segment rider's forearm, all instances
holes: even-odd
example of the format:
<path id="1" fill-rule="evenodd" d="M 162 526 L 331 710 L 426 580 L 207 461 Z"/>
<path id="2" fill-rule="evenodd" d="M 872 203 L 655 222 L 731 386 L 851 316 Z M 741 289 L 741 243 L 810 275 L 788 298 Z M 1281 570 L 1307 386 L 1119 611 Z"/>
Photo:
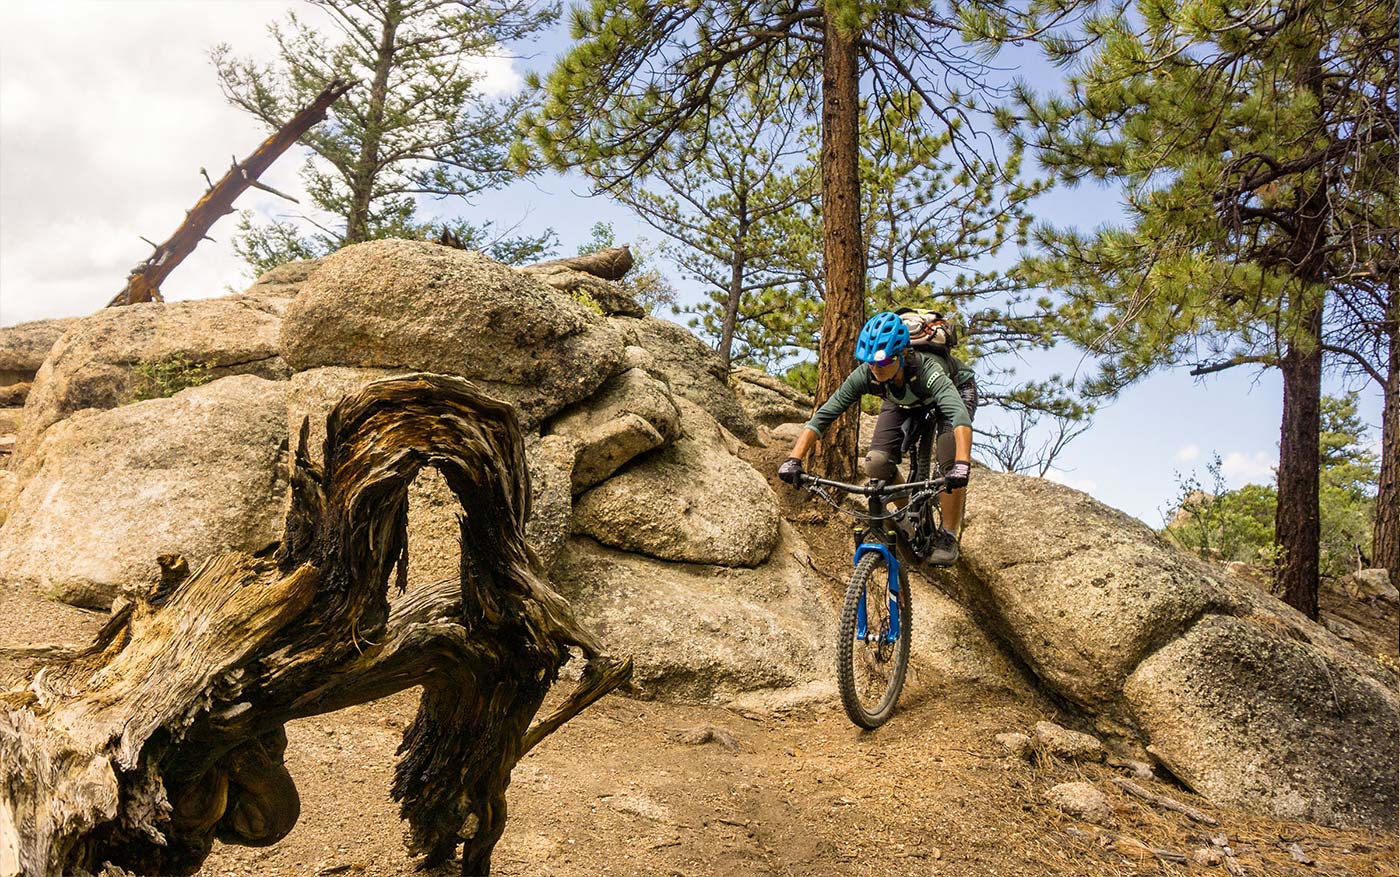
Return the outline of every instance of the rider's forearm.
<path id="1" fill-rule="evenodd" d="M 804 428 L 798 438 L 788 456 L 800 460 L 804 459 L 818 438 L 818 434 L 813 430 L 809 428 Z"/>
<path id="2" fill-rule="evenodd" d="M 973 439 L 973 432 L 970 426 L 956 426 L 953 431 L 955 446 L 955 460 L 971 462 L 971 454 Z"/>
<path id="3" fill-rule="evenodd" d="M 835 420 L 851 407 L 857 405 L 866 390 L 865 370 L 863 366 L 858 368 L 849 375 L 835 393 L 821 405 L 806 424 L 806 429 L 815 433 L 815 437 L 808 442 L 818 440 Z"/>

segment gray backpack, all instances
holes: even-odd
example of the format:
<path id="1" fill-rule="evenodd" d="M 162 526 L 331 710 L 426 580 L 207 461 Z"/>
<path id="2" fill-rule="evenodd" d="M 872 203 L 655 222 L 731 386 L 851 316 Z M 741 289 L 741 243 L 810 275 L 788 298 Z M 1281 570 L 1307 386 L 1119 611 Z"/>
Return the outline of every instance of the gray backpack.
<path id="1" fill-rule="evenodd" d="M 946 355 L 958 342 L 956 324 L 952 315 L 945 315 L 937 311 L 909 308 L 898 308 L 895 312 L 901 317 L 909 331 L 911 349 Z"/>

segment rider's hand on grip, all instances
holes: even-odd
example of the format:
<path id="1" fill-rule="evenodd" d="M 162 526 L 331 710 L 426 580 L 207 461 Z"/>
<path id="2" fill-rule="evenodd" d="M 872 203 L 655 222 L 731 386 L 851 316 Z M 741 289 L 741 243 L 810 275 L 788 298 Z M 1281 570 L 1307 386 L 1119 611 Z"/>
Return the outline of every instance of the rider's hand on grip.
<path id="1" fill-rule="evenodd" d="M 798 486 L 800 477 L 803 473 L 802 461 L 794 457 L 788 457 L 778 468 L 777 473 L 780 479 L 794 486 Z"/>
<path id="2" fill-rule="evenodd" d="M 968 484 L 970 476 L 970 463 L 966 461 L 956 461 L 950 467 L 945 477 L 946 488 L 952 490 L 964 487 Z"/>

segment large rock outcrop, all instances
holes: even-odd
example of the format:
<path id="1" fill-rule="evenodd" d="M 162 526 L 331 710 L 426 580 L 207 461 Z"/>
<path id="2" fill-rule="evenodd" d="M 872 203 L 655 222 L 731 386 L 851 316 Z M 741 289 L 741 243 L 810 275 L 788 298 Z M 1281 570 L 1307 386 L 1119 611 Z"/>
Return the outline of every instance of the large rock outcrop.
<path id="1" fill-rule="evenodd" d="M 680 326 L 605 305 L 606 317 L 577 300 L 597 283 L 550 275 L 563 291 L 480 256 L 420 242 L 376 241 L 268 273 L 242 297 L 113 309 L 69 324 L 38 372 L 23 418 L 18 466 L 0 473 L 0 513 L 17 496 L 0 534 L 0 572 L 11 633 L 43 592 L 88 605 L 104 606 L 120 586 L 153 579 L 158 553 L 182 552 L 192 560 L 231 548 L 256 551 L 275 538 L 285 498 L 282 452 L 309 416 L 311 459 L 320 460 L 327 411 L 344 395 L 404 369 L 463 375 L 516 406 L 523 421 L 532 492 L 531 544 L 580 612 L 619 651 L 637 654 L 639 693 L 685 700 L 741 700 L 764 690 L 822 689 L 828 699 L 838 583 L 816 577 L 801 537 L 782 520 L 768 480 L 740 457 L 766 454 L 739 442 L 794 439 L 811 403 L 767 375 L 726 371 L 715 352 Z M 1330 824 L 1394 825 L 1397 704 L 1394 675 L 1281 603 L 1178 552 L 1138 522 L 1059 484 L 980 470 L 975 474 L 961 565 L 938 579 L 955 604 L 916 577 L 912 692 L 931 684 L 1004 689 L 1020 700 L 1048 693 L 1118 746 L 1149 755 L 1212 800 Z M 457 574 L 460 549 L 453 502 L 442 480 L 427 472 L 409 490 L 409 579 L 414 586 Z M 214 376 L 244 369 L 268 377 L 226 377 L 168 398 L 128 405 L 138 365 L 172 356 L 213 364 Z M 0 647 L 28 653 L 43 643 L 0 631 Z M 33 636 L 54 640 L 52 625 Z"/>
<path id="2" fill-rule="evenodd" d="M 589 399 L 565 411 L 547 425 L 545 433 L 568 436 L 574 439 L 577 455 L 572 475 L 572 492 L 578 493 L 603 481 L 638 455 L 664 446 L 676 440 L 681 434 L 680 412 L 667 384 L 650 377 L 642 368 L 630 368 L 610 380 Z"/>
<path id="3" fill-rule="evenodd" d="M 122 586 L 141 586 L 159 577 L 158 554 L 184 553 L 193 565 L 207 556 L 231 550 L 258 552 L 279 538 L 286 484 L 284 468 L 286 383 L 239 375 L 182 391 L 169 398 L 145 401 L 108 411 L 83 411 L 50 429 L 31 459 L 33 471 L 0 532 L 0 566 L 8 587 L 28 587 L 76 605 L 105 609 Z"/>
<path id="4" fill-rule="evenodd" d="M 0 328 L 0 386 L 31 382 L 53 345 L 73 324 L 79 318 L 59 318 L 27 322 Z"/>
<path id="5" fill-rule="evenodd" d="M 674 394 L 687 400 L 703 409 L 733 434 L 746 443 L 757 442 L 757 430 L 752 420 L 739 403 L 729 384 L 727 371 L 718 353 L 680 325 L 652 317 L 637 319 L 615 317 L 610 321 L 628 338 L 628 343 L 645 349 L 648 355 L 640 364 L 651 374 L 666 381 Z"/>
<path id="6" fill-rule="evenodd" d="M 783 525 L 782 545 L 770 562 L 754 569 L 670 563 L 611 549 L 584 538 L 572 539 L 556 564 L 554 578 L 561 593 L 569 599 L 580 619 L 598 633 L 607 647 L 633 654 L 636 663 L 632 683 L 641 696 L 696 701 L 725 701 L 747 692 L 829 683 L 835 643 L 835 611 L 818 597 L 824 586 L 796 560 L 802 546 L 800 537 Z"/>
<path id="7" fill-rule="evenodd" d="M 1151 752 L 1179 778 L 1212 800 L 1264 810 L 1285 819 L 1313 821 L 1331 825 L 1394 826 L 1396 815 L 1396 705 L 1393 691 L 1333 660 L 1309 642 L 1296 640 L 1253 619 L 1211 613 L 1143 661 L 1125 683 L 1124 698 L 1151 745 Z"/>
<path id="8" fill-rule="evenodd" d="M 520 267 L 520 272 L 534 278 L 551 287 L 576 297 L 586 296 L 596 302 L 604 314 L 637 317 L 644 317 L 647 312 L 618 284 L 569 267 L 558 262 Z"/>
<path id="9" fill-rule="evenodd" d="M 198 370 L 201 380 L 246 373 L 273 380 L 286 378 L 291 373 L 279 354 L 279 320 L 276 307 L 263 297 L 231 296 L 217 299 L 140 304 L 106 309 L 74 322 L 53 347 L 37 373 L 27 400 L 16 448 L 17 462 L 34 450 L 45 430 L 74 412 L 86 408 L 110 409 L 132 401 L 150 371 L 181 363 Z"/>
<path id="10" fill-rule="evenodd" d="M 681 398 L 683 436 L 669 447 L 645 456 L 579 498 L 574 509 L 574 529 L 613 547 L 668 561 L 752 567 L 767 560 L 777 541 L 779 517 L 776 498 L 766 480 L 728 448 L 720 427 L 706 411 Z"/>
<path id="11" fill-rule="evenodd" d="M 730 383 L 741 406 L 755 423 L 771 428 L 787 423 L 804 422 L 812 415 L 814 400 L 778 378 L 756 369 L 745 367 L 739 367 L 732 370 Z"/>
<path id="12" fill-rule="evenodd" d="M 241 295 L 246 298 L 261 300 L 266 303 L 269 309 L 280 316 L 293 299 L 297 296 L 308 278 L 321 264 L 322 259 L 310 259 L 286 263 L 269 270 L 258 277 L 252 286 L 248 287 Z"/>
<path id="13" fill-rule="evenodd" d="M 463 376 L 479 384 L 484 390 L 515 405 L 527 432 L 536 429 L 544 418 L 589 395 L 623 367 L 623 341 L 606 319 L 563 293 L 477 253 L 422 242 L 381 240 L 350 246 L 326 258 L 304 283 L 284 316 L 281 337 L 283 355 L 296 371 L 325 366 L 410 369 Z"/>
<path id="14" fill-rule="evenodd" d="M 1395 772 L 1400 724 L 1394 676 L 1295 611 L 1249 585 L 1216 575 L 1196 559 L 1169 546 L 1145 525 L 1074 490 L 1045 480 L 978 470 L 974 478 L 959 574 L 948 578 L 949 587 L 1031 669 L 1050 692 L 1079 708 L 1097 723 L 1099 730 L 1128 744 L 1139 743 L 1171 771 L 1207 796 L 1287 818 L 1307 818 L 1335 825 L 1393 825 L 1397 815 Z"/>

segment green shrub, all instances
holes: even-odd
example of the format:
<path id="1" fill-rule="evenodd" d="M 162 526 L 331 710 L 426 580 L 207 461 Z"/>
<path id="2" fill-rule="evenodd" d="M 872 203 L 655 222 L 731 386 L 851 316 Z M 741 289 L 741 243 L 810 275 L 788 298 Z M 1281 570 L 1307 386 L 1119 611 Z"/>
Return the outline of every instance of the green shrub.
<path id="1" fill-rule="evenodd" d="M 578 288 L 579 289 L 570 290 L 567 294 L 581 305 L 599 315 L 603 315 L 604 311 L 601 305 L 593 295 L 584 289 Z"/>
<path id="2" fill-rule="evenodd" d="M 802 361 L 792 366 L 782 375 L 782 379 L 796 390 L 810 396 L 815 396 L 817 384 L 817 364 L 812 361 Z"/>
<path id="3" fill-rule="evenodd" d="M 131 392 L 131 401 L 135 402 L 172 396 L 181 390 L 209 382 L 213 378 L 212 371 L 214 365 L 213 361 L 199 362 L 192 361 L 182 354 L 174 354 L 169 356 L 143 360 L 137 364 L 133 372 L 134 380 Z"/>

